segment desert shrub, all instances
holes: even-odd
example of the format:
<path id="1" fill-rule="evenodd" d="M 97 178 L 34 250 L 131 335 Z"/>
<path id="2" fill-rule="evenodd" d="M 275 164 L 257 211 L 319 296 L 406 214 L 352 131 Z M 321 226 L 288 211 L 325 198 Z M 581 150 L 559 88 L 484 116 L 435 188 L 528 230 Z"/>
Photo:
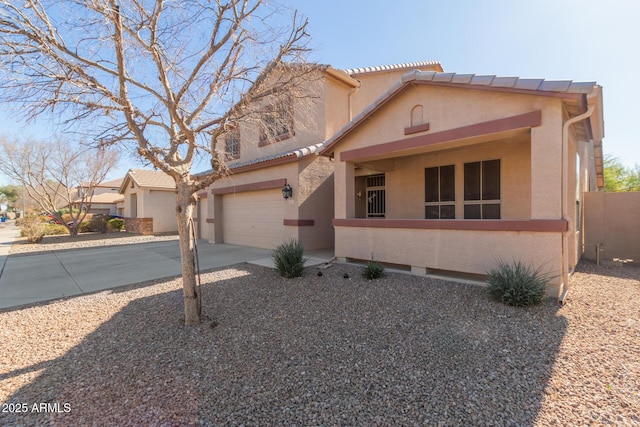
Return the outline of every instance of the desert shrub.
<path id="1" fill-rule="evenodd" d="M 46 224 L 45 227 L 45 235 L 60 235 L 69 234 L 69 230 L 64 225 L 58 224 Z"/>
<path id="2" fill-rule="evenodd" d="M 288 278 L 301 277 L 303 272 L 306 260 L 303 256 L 304 249 L 302 243 L 298 240 L 294 239 L 284 243 L 279 246 L 274 250 L 272 255 L 276 269 L 281 276 Z"/>
<path id="3" fill-rule="evenodd" d="M 125 223 L 123 219 L 119 218 L 113 218 L 108 221 L 110 229 L 115 230 L 122 230 L 124 229 L 124 225 Z"/>
<path id="4" fill-rule="evenodd" d="M 379 261 L 370 260 L 363 269 L 362 274 L 363 277 L 369 280 L 377 279 L 384 275 L 384 267 Z"/>
<path id="5" fill-rule="evenodd" d="M 81 233 L 86 233 L 91 231 L 90 222 L 88 221 L 82 221 L 78 226 L 78 232 Z"/>
<path id="6" fill-rule="evenodd" d="M 35 215 L 31 215 L 24 218 L 20 225 L 21 231 L 21 236 L 27 238 L 28 243 L 37 243 L 41 242 L 45 234 L 46 223 L 42 222 L 41 218 Z"/>
<path id="7" fill-rule="evenodd" d="M 538 304 L 543 300 L 546 294 L 548 283 L 553 277 L 548 274 L 543 272 L 541 268 L 535 268 L 520 261 L 513 261 L 511 265 L 499 260 L 497 268 L 493 269 L 488 272 L 487 284 L 487 291 L 491 297 L 508 305 L 515 306 L 526 306 Z"/>
<path id="8" fill-rule="evenodd" d="M 96 215 L 91 218 L 88 222 L 90 231 L 104 233 L 108 232 L 108 227 L 109 225 L 107 216 L 100 215 Z"/>

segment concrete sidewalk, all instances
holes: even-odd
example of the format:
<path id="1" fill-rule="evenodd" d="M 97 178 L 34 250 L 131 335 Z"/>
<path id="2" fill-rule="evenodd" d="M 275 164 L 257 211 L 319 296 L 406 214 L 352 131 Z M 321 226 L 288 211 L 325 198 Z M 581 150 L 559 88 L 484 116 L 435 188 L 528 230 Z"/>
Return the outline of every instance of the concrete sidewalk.
<path id="1" fill-rule="evenodd" d="M 0 277 L 0 308 L 4 308 L 98 291 L 144 281 L 179 275 L 181 271 L 180 257 L 178 241 L 172 241 L 59 251 L 52 253 L 7 257 L 8 250 L 18 230 L 12 224 L 0 230 L 0 266 L 5 265 Z M 271 250 L 224 244 L 209 244 L 205 241 L 200 241 L 198 247 L 200 270 L 206 270 L 246 262 L 254 262 L 260 265 L 271 266 Z M 317 252 L 316 258 L 310 259 L 307 265 L 318 264 L 330 259 L 330 252 Z"/>
<path id="2" fill-rule="evenodd" d="M 14 239 L 20 235 L 20 231 L 15 225 L 15 221 L 8 221 L 4 223 L 0 223 L 0 277 L 1 277 L 6 261 L 8 254 Z"/>

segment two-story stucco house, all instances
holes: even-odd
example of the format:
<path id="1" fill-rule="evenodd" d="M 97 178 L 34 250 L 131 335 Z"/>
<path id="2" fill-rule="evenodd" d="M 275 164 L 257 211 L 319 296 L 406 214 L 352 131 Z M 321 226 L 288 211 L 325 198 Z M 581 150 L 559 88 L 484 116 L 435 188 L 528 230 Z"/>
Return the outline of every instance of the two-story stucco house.
<path id="1" fill-rule="evenodd" d="M 306 249 L 331 248 L 334 244 L 334 232 L 332 221 L 334 214 L 334 184 L 333 179 L 334 163 L 332 158 L 317 155 L 327 140 L 381 94 L 404 73 L 410 70 L 443 71 L 438 61 L 348 71 L 336 70 L 329 66 L 317 66 L 317 77 L 309 80 L 309 97 L 305 99 L 293 99 L 283 108 L 277 108 L 263 122 L 272 124 L 269 129 L 261 130 L 250 124 L 242 124 L 218 141 L 218 146 L 223 148 L 230 174 L 228 178 L 215 182 L 207 191 L 200 194 L 201 203 L 197 210 L 199 236 L 215 243 L 225 243 L 272 248 L 291 238 L 300 239 Z M 285 199 L 282 194 L 284 186 L 291 189 L 291 195 Z M 265 131 L 271 134 L 269 138 L 265 137 Z"/>
<path id="2" fill-rule="evenodd" d="M 300 239 L 306 249 L 334 247 L 337 259 L 376 260 L 405 267 L 416 274 L 453 272 L 482 276 L 500 260 L 517 260 L 543 267 L 555 276 L 550 294 L 561 298 L 583 250 L 583 193 L 604 186 L 602 157 L 603 121 L 602 88 L 595 83 L 445 73 L 438 62 L 415 63 L 338 71 L 329 66 L 317 66 L 318 78 L 309 81 L 313 102 L 303 109 L 295 97 L 283 107 L 276 107 L 265 116 L 266 130 L 242 123 L 218 140 L 229 166 L 229 175 L 201 193 L 197 213 L 200 236 L 212 242 L 272 248 L 291 238 Z"/>

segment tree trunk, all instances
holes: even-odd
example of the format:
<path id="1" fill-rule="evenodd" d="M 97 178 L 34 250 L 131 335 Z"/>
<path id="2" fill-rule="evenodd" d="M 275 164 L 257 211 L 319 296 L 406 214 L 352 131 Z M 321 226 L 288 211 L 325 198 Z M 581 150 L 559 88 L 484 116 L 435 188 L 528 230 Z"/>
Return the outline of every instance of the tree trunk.
<path id="1" fill-rule="evenodd" d="M 201 301 L 195 275 L 195 260 L 190 230 L 190 224 L 192 220 L 195 202 L 190 183 L 177 182 L 176 213 L 179 235 L 181 259 L 183 287 L 183 292 L 185 316 L 185 325 L 198 325 L 201 321 Z"/>

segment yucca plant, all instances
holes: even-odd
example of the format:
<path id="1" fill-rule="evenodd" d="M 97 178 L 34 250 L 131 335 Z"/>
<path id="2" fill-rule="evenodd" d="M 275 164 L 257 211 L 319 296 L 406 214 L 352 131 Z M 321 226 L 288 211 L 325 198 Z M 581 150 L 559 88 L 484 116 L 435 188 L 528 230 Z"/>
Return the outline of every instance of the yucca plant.
<path id="1" fill-rule="evenodd" d="M 299 240 L 293 239 L 278 246 L 273 252 L 272 256 L 274 260 L 275 267 L 281 276 L 288 278 L 301 277 L 304 269 L 304 264 L 307 260 L 303 255 L 304 249 L 302 244 Z"/>
<path id="2" fill-rule="evenodd" d="M 384 267 L 379 261 L 370 260 L 363 269 L 362 274 L 363 277 L 369 280 L 377 279 L 384 275 Z"/>
<path id="3" fill-rule="evenodd" d="M 554 277 L 542 271 L 541 267 L 535 268 L 520 261 L 513 261 L 510 265 L 501 260 L 498 260 L 498 267 L 488 272 L 487 284 L 487 291 L 491 297 L 508 305 L 515 306 L 528 306 L 540 303 L 544 298 L 546 294 L 548 283 Z"/>

